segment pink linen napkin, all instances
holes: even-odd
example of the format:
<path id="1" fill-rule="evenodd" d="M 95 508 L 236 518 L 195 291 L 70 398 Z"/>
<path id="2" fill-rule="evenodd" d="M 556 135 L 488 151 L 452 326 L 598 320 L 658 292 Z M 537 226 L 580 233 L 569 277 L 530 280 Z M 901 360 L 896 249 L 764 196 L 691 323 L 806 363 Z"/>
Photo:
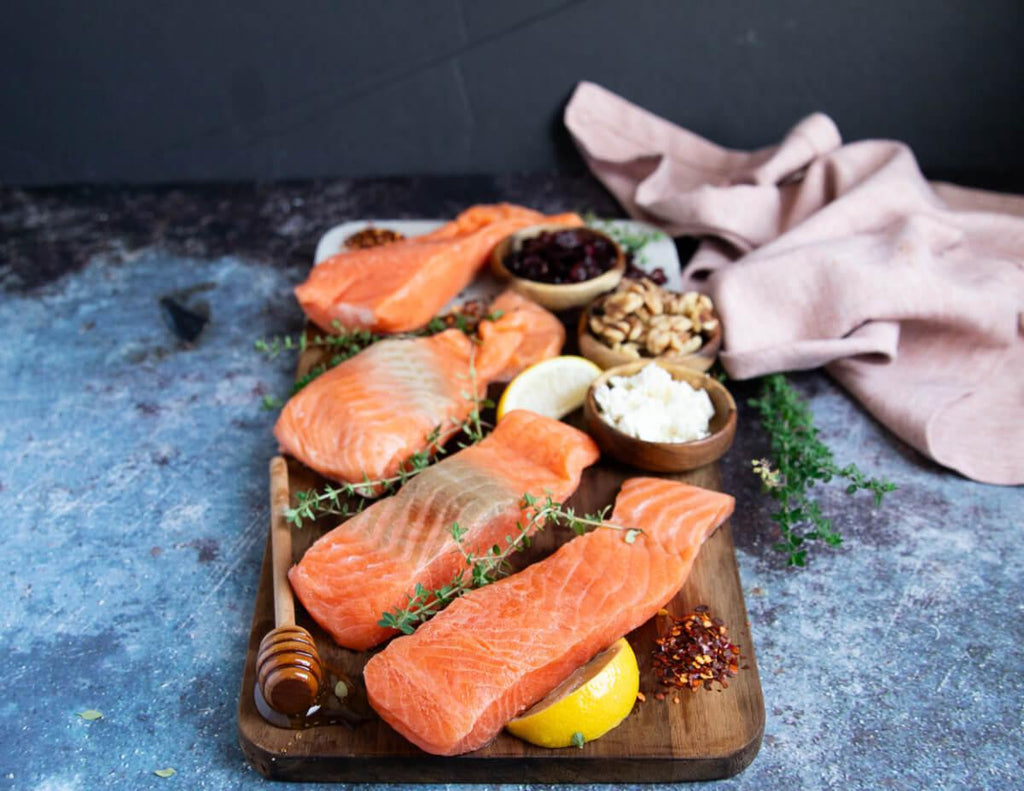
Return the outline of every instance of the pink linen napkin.
<path id="1" fill-rule="evenodd" d="M 745 379 L 773 372 L 824 367 L 888 428 L 921 452 L 968 477 L 995 484 L 1024 484 L 1024 199 L 925 181 L 909 148 L 896 141 L 871 140 L 844 145 L 831 119 L 816 113 L 799 122 L 779 145 L 752 152 L 729 151 L 658 117 L 591 83 L 579 84 L 565 111 L 565 123 L 592 171 L 634 217 L 655 224 L 671 234 L 707 237 L 683 275 L 687 287 L 710 291 L 720 313 L 724 332 L 723 364 L 731 377 Z"/>

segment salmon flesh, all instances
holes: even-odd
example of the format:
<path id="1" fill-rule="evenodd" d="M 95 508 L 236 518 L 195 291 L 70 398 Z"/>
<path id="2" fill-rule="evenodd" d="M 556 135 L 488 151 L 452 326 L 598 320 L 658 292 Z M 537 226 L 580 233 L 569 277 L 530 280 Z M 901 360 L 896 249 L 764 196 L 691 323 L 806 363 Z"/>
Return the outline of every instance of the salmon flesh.
<path id="1" fill-rule="evenodd" d="M 435 448 L 443 444 L 476 407 L 489 382 L 512 375 L 528 365 L 559 353 L 566 335 L 558 319 L 533 302 L 513 292 L 505 292 L 490 305 L 491 312 L 501 310 L 499 319 L 479 323 L 479 344 L 455 328 L 427 337 L 392 338 L 380 341 L 314 379 L 286 403 L 273 430 L 282 450 L 328 478 L 354 484 L 394 476 L 411 455 L 429 448 L 431 436 L 436 436 Z"/>
<path id="2" fill-rule="evenodd" d="M 385 612 L 404 606 L 418 583 L 432 590 L 451 582 L 467 564 L 462 550 L 479 555 L 517 533 L 516 522 L 527 522 L 522 506 L 523 494 L 564 500 L 577 488 L 583 469 L 596 461 L 600 453 L 588 435 L 560 422 L 521 409 L 507 414 L 492 433 L 483 440 L 424 470 L 393 496 L 381 500 L 320 538 L 289 573 L 290 584 L 307 611 L 341 646 L 363 651 L 396 634 L 377 624 Z M 461 551 L 450 531 L 456 522 L 464 532 Z"/>
<path id="3" fill-rule="evenodd" d="M 323 261 L 312 269 L 306 281 L 295 288 L 295 295 L 308 318 L 328 333 L 348 329 L 369 329 L 377 332 L 394 333 L 421 328 L 470 282 L 487 260 L 496 245 L 505 237 L 524 228 L 543 223 L 556 223 L 575 226 L 584 224 L 580 216 L 570 213 L 549 217 L 529 209 L 509 204 L 474 206 L 432 233 L 376 247 L 343 251 Z"/>
<path id="4" fill-rule="evenodd" d="M 636 478 L 624 482 L 609 522 L 644 531 L 628 544 L 621 530 L 602 528 L 567 542 L 551 556 L 510 577 L 466 594 L 411 635 L 397 638 L 366 664 L 364 677 L 371 705 L 395 730 L 430 754 L 451 755 L 477 750 L 496 736 L 508 721 L 544 697 L 575 670 L 612 643 L 649 619 L 670 601 L 685 582 L 702 543 L 731 513 L 735 502 L 731 496 L 664 479 Z"/>

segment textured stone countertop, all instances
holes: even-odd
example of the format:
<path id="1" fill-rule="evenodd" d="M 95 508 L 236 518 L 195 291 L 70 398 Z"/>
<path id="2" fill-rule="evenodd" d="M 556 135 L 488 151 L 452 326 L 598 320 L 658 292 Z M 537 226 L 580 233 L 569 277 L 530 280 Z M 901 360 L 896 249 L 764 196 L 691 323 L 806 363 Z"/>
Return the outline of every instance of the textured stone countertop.
<path id="1" fill-rule="evenodd" d="M 253 338 L 297 331 L 301 317 L 288 289 L 309 265 L 318 236 L 335 222 L 366 217 L 441 217 L 478 201 L 513 200 L 549 211 L 590 208 L 613 217 L 618 209 L 588 178 L 507 177 L 148 189 L 0 190 L 0 510 L 7 526 L 0 550 L 0 787 L 49 789 L 273 787 L 247 766 L 236 741 L 236 704 L 267 522 L 266 463 L 275 450 L 271 413 L 260 410 L 260 396 L 287 392 L 292 360 L 266 361 L 252 351 Z M 767 448 L 751 410 L 742 404 L 736 445 L 723 462 L 723 480 L 739 503 L 732 523 L 768 711 L 763 746 L 752 765 L 721 788 L 1018 788 L 1024 773 L 1022 560 L 1023 492 L 970 482 L 933 464 L 888 434 L 823 374 L 795 376 L 837 458 L 896 481 L 901 488 L 877 511 L 867 496 L 848 497 L 838 486 L 821 493 L 847 540 L 841 549 L 813 554 L 809 569 L 793 570 L 773 548 L 770 506 L 748 468 Z M 160 296 L 197 287 L 213 318 L 193 347 L 178 341 L 161 319 Z M 754 384 L 734 385 L 740 402 L 756 392 Z M 76 712 L 102 710 L 103 719 L 86 723 Z M 152 771 L 169 765 L 178 775 L 163 781 Z"/>

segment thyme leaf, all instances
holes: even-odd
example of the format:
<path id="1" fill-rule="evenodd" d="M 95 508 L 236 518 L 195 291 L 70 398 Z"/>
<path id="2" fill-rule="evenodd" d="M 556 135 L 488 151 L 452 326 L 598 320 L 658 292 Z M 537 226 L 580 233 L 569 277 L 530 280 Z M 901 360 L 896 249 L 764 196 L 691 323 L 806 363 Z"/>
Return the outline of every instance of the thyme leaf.
<path id="1" fill-rule="evenodd" d="M 772 458 L 752 461 L 752 470 L 761 480 L 765 492 L 776 501 L 778 508 L 771 517 L 779 527 L 782 539 L 773 546 L 776 550 L 786 553 L 788 565 L 805 567 L 808 548 L 807 542 L 820 541 L 833 548 L 841 545 L 843 540 L 830 517 L 825 516 L 818 501 L 811 498 L 810 490 L 817 482 L 827 483 L 835 479 L 847 480 L 846 493 L 852 495 L 861 490 L 873 492 L 876 507 L 881 505 L 885 494 L 898 489 L 897 485 L 882 478 L 867 477 L 854 463 L 841 467 L 835 463 L 833 453 L 820 439 L 808 406 L 782 374 L 775 374 L 764 378 L 761 396 L 748 402 L 759 412 L 761 426 L 769 437 Z"/>
<path id="2" fill-rule="evenodd" d="M 284 401 L 279 397 L 268 395 L 263 395 L 261 402 L 261 409 L 268 411 L 279 409 L 284 406 Z"/>

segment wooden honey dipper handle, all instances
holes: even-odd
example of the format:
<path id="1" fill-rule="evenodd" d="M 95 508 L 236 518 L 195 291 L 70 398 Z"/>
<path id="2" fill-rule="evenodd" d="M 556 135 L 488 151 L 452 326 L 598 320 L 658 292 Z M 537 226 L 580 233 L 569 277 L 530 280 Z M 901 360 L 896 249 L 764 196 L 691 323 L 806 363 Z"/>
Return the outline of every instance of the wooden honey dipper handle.
<path id="1" fill-rule="evenodd" d="M 258 683 L 265 700 L 274 709 L 287 715 L 298 715 L 306 713 L 316 700 L 323 680 L 322 667 L 314 640 L 307 630 L 295 624 L 295 608 L 287 575 L 292 562 L 291 529 L 285 518 L 285 512 L 290 502 L 290 495 L 287 464 L 283 457 L 275 457 L 270 464 L 271 552 L 275 619 L 275 627 L 261 641 L 256 663 Z"/>
<path id="2" fill-rule="evenodd" d="M 293 597 L 287 575 L 292 563 L 292 544 L 291 529 L 285 518 L 285 512 L 290 503 L 290 491 L 287 464 L 284 458 L 277 456 L 270 461 L 270 493 L 272 562 L 275 627 L 295 626 L 295 613 Z"/>

